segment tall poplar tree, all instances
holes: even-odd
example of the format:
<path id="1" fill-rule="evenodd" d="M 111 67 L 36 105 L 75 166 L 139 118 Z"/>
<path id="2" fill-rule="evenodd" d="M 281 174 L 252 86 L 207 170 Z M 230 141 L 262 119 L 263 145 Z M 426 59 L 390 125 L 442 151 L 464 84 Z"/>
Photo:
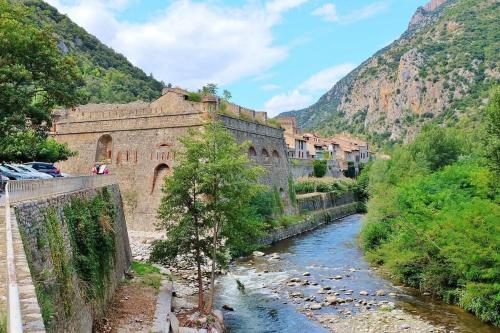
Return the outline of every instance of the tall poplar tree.
<path id="1" fill-rule="evenodd" d="M 177 162 L 172 175 L 167 177 L 163 189 L 164 195 L 158 214 L 161 221 L 160 225 L 166 230 L 167 239 L 155 242 L 151 256 L 154 261 L 170 264 L 181 256 L 183 260 L 191 260 L 197 267 L 197 279 L 199 294 L 198 309 L 211 312 L 213 308 L 214 284 L 217 269 L 226 263 L 231 251 L 238 252 L 247 249 L 260 234 L 264 226 L 262 221 L 257 218 L 250 199 L 263 188 L 256 183 L 263 170 L 250 162 L 247 155 L 248 144 L 237 145 L 232 135 L 218 122 L 210 122 L 200 131 L 191 130 L 188 135 L 180 140 L 184 148 L 176 153 Z M 211 260 L 210 271 L 210 290 L 207 302 L 204 305 L 204 294 L 202 268 L 209 260 Z"/>

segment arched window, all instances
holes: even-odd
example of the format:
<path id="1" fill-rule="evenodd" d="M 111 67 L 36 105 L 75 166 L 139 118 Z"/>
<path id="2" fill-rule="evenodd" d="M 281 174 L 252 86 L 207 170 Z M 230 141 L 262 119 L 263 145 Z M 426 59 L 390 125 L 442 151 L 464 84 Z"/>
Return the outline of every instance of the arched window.
<path id="1" fill-rule="evenodd" d="M 257 156 L 257 155 L 256 151 L 254 147 L 250 147 L 248 151 L 248 154 L 250 158 Z"/>
<path id="2" fill-rule="evenodd" d="M 264 148 L 263 147 L 261 154 L 263 157 L 268 158 L 269 156 L 269 155 L 268 151 Z"/>
<path id="3" fill-rule="evenodd" d="M 280 158 L 280 156 L 278 152 L 276 151 L 278 150 L 273 150 L 272 154 L 273 158 Z"/>
<path id="4" fill-rule="evenodd" d="M 151 194 L 158 194 L 161 192 L 161 188 L 163 184 L 164 180 L 164 179 L 168 174 L 170 170 L 170 168 L 165 164 L 159 164 L 154 170 L 153 181 L 152 183 Z"/>
<path id="5" fill-rule="evenodd" d="M 98 162 L 106 161 L 110 163 L 111 163 L 112 159 L 112 137 L 108 134 L 107 134 L 100 137 L 97 143 L 96 156 L 95 161 Z"/>

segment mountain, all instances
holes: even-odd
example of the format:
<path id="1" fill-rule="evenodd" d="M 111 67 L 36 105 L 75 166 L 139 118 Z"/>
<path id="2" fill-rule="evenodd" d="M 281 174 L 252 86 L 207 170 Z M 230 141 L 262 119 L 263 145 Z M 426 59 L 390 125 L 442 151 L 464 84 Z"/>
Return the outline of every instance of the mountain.
<path id="1" fill-rule="evenodd" d="M 160 96 L 163 83 L 146 74 L 140 69 L 131 64 L 125 57 L 103 44 L 94 36 L 90 34 L 73 22 L 66 16 L 59 13 L 57 9 L 40 0 L 14 0 L 14 2 L 21 3 L 31 9 L 30 15 L 38 26 L 51 29 L 58 42 L 58 46 L 61 51 L 74 57 L 82 74 L 85 84 L 81 91 L 87 96 L 89 102 L 98 103 L 128 102 L 138 100 L 150 101 Z"/>
<path id="2" fill-rule="evenodd" d="M 500 4 L 498 0 L 434 0 L 418 9 L 411 20 L 407 29 L 400 38 L 378 52 L 342 79 L 313 105 L 305 109 L 282 113 L 278 117 L 295 116 L 299 126 L 328 135 L 346 131 L 365 136 L 374 143 L 386 143 L 390 141 L 409 141 L 426 122 L 452 124 L 465 114 L 472 114 L 484 101 L 490 86 L 500 80 L 499 64 L 500 46 Z"/>

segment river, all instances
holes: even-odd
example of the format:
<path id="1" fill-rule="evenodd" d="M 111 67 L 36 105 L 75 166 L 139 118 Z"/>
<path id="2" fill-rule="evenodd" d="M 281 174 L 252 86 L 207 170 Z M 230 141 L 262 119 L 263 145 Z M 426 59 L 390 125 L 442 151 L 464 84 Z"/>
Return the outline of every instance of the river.
<path id="1" fill-rule="evenodd" d="M 357 244 L 357 238 L 361 225 L 362 215 L 354 215 L 321 227 L 308 233 L 279 243 L 266 250 L 266 254 L 278 253 L 280 259 L 273 259 L 269 256 L 248 258 L 238 261 L 230 267 L 230 273 L 218 279 L 218 291 L 216 303 L 219 307 L 226 304 L 234 308 L 234 312 L 226 311 L 224 315 L 227 329 L 230 333 L 301 332 L 313 333 L 330 331 L 314 320 L 309 319 L 300 310 L 306 303 L 303 298 L 292 298 L 294 292 L 301 292 L 305 296 L 320 298 L 317 292 L 322 286 L 357 299 L 363 299 L 358 292 L 367 291 L 371 294 L 365 298 L 376 302 L 385 301 L 394 303 L 397 308 L 418 316 L 436 326 L 444 328 L 448 331 L 468 333 L 492 333 L 500 330 L 483 323 L 475 317 L 456 306 L 451 306 L 421 295 L 413 290 L 396 286 L 383 278 L 370 268 Z M 339 313 L 339 318 L 350 313 L 355 314 L 361 307 L 354 302 L 339 307 L 326 306 L 314 313 Z M 309 285 L 296 287 L 286 285 L 291 278 L 308 279 Z M 374 295 L 377 290 L 384 290 L 386 295 L 380 296 Z M 239 290 L 236 281 L 240 281 L 244 286 L 244 290 Z M 342 279 L 331 279 L 338 274 Z M 305 271 L 310 275 L 304 276 Z"/>

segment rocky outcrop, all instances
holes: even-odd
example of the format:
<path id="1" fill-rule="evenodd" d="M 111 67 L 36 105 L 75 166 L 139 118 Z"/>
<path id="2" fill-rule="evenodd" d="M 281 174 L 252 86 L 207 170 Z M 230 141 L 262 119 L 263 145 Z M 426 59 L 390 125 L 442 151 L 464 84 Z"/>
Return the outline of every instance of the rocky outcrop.
<path id="1" fill-rule="evenodd" d="M 440 123 L 454 122 L 465 114 L 481 108 L 482 99 L 477 97 L 486 92 L 493 82 L 498 82 L 499 75 L 499 53 L 489 51 L 498 47 L 498 38 L 491 39 L 487 36 L 498 36 L 495 26 L 498 18 L 498 3 L 493 0 L 482 1 L 480 7 L 469 0 L 433 0 L 416 11 L 407 29 L 400 38 L 371 57 L 341 80 L 312 106 L 302 110 L 286 112 L 279 116 L 295 116 L 300 127 L 315 130 L 329 135 L 344 131 L 365 135 L 372 141 L 397 140 L 409 141 L 425 123 L 432 121 Z"/>

